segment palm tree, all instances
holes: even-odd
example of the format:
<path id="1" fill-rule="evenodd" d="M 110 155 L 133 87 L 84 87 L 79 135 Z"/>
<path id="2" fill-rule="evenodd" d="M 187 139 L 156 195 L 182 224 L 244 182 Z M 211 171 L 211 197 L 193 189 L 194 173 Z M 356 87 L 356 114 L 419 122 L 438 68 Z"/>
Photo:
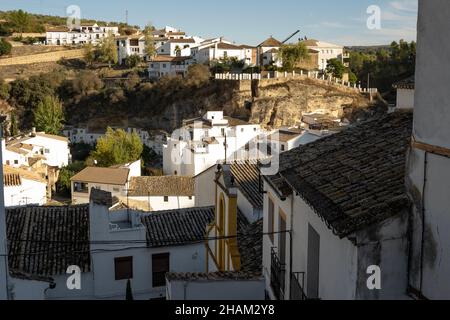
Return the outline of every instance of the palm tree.
<path id="1" fill-rule="evenodd" d="M 181 51 L 182 51 L 180 47 L 180 46 L 177 45 L 174 50 L 174 52 L 177 57 L 181 56 Z"/>

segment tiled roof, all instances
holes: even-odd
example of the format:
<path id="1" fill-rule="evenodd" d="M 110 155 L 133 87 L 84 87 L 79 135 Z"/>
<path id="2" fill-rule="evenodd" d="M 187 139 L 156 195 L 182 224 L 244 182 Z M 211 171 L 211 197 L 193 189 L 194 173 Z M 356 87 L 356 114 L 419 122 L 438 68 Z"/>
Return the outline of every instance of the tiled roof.
<path id="1" fill-rule="evenodd" d="M 112 168 L 92 167 L 88 167 L 83 170 L 71 178 L 71 181 L 97 183 L 113 185 L 125 185 L 128 179 L 129 169 L 125 168 Z"/>
<path id="2" fill-rule="evenodd" d="M 10 209 L 6 209 L 7 230 L 9 265 L 12 274 L 18 274 L 31 276 L 48 277 L 65 274 L 68 266 L 73 265 L 79 266 L 83 272 L 89 272 L 90 268 L 89 239 L 89 205 L 79 206 L 51 207 L 38 207 L 34 206 Z"/>
<path id="3" fill-rule="evenodd" d="M 241 47 L 231 44 L 225 43 L 221 42 L 223 43 L 218 43 L 217 46 L 218 49 L 227 50 L 240 50 L 241 48 Z"/>
<path id="4" fill-rule="evenodd" d="M 260 47 L 278 47 L 282 46 L 282 43 L 276 39 L 272 37 L 269 38 L 257 46 Z"/>
<path id="5" fill-rule="evenodd" d="M 231 171 L 237 185 L 239 189 L 251 204 L 255 208 L 262 209 L 263 205 L 263 196 L 260 191 L 259 182 L 259 168 L 256 161 L 238 161 L 231 164 Z"/>
<path id="6" fill-rule="evenodd" d="M 403 208 L 409 205 L 405 190 L 405 178 L 406 156 L 410 141 L 412 129 L 412 112 L 397 112 L 346 129 L 341 132 L 287 152 L 280 155 L 280 170 L 278 174 L 267 178 L 267 181 L 283 195 L 289 194 L 292 187 L 326 222 L 330 229 L 342 238 L 358 230 L 379 222 L 396 214 Z"/>
<path id="7" fill-rule="evenodd" d="M 3 176 L 3 182 L 5 187 L 9 187 L 20 186 L 21 184 L 21 182 L 20 175 L 16 173 L 4 173 Z"/>
<path id="8" fill-rule="evenodd" d="M 42 175 L 34 171 L 32 171 L 20 168 L 14 168 L 10 166 L 4 165 L 3 168 L 4 175 L 10 174 L 11 175 L 17 175 L 22 179 L 30 180 L 39 182 L 43 183 L 47 183 L 45 176 Z"/>
<path id="9" fill-rule="evenodd" d="M 195 40 L 191 38 L 187 38 L 185 39 L 171 39 L 167 42 L 170 43 L 195 43 Z"/>
<path id="10" fill-rule="evenodd" d="M 166 278 L 170 281 L 197 281 L 195 280 L 204 281 L 217 281 L 238 280 L 257 280 L 261 279 L 261 273 L 235 272 L 225 272 L 203 273 L 176 273 L 172 272 L 166 274 Z"/>
<path id="11" fill-rule="evenodd" d="M 149 247 L 176 246 L 197 243 L 204 241 L 206 232 L 206 227 L 214 220 L 215 214 L 215 207 L 204 207 L 202 208 L 194 208 L 156 212 L 150 214 L 142 217 L 142 221 L 147 230 L 147 243 Z"/>
<path id="12" fill-rule="evenodd" d="M 296 132 L 281 130 L 277 131 L 279 132 L 273 134 L 268 137 L 268 140 L 272 141 L 287 142 L 288 142 L 302 135 L 302 133 L 300 132 Z M 277 135 L 278 133 L 278 137 Z"/>
<path id="13" fill-rule="evenodd" d="M 263 219 L 255 222 L 242 228 L 239 232 L 238 239 L 238 244 L 241 260 L 241 267 L 240 272 L 249 273 L 255 275 L 262 274 L 262 262 L 263 240 Z"/>
<path id="14" fill-rule="evenodd" d="M 133 197 L 154 196 L 194 196 L 195 192 L 195 181 L 193 177 L 173 176 L 152 176 L 150 177 L 135 177 L 131 178 L 129 196 Z"/>
<path id="15" fill-rule="evenodd" d="M 396 89 L 415 89 L 415 76 L 412 76 L 408 78 L 400 81 L 393 84 L 393 87 Z"/>

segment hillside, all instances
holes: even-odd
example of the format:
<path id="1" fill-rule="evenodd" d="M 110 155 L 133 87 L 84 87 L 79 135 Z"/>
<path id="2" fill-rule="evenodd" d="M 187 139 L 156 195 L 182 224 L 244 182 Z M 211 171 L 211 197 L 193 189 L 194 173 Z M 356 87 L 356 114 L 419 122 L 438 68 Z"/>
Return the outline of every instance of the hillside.
<path id="1" fill-rule="evenodd" d="M 325 85 L 310 79 L 296 79 L 285 81 L 276 80 L 270 81 L 266 80 L 260 83 L 254 82 L 252 87 L 250 82 L 245 83 L 217 81 L 211 81 L 197 88 L 187 88 L 172 86 L 163 90 L 159 88 L 153 88 L 148 84 L 129 97 L 126 105 L 122 100 L 115 103 L 102 103 L 90 97 L 68 107 L 69 123 L 74 124 L 84 123 L 97 126 L 118 125 L 136 126 L 151 129 L 163 129 L 170 132 L 181 125 L 182 120 L 197 117 L 207 111 L 216 110 L 224 110 L 227 115 L 268 127 L 274 128 L 297 125 L 300 123 L 303 114 L 323 110 L 334 116 L 341 117 L 345 116 L 351 121 L 373 115 L 368 99 L 364 96 L 351 90 L 341 89 L 333 85 Z"/>

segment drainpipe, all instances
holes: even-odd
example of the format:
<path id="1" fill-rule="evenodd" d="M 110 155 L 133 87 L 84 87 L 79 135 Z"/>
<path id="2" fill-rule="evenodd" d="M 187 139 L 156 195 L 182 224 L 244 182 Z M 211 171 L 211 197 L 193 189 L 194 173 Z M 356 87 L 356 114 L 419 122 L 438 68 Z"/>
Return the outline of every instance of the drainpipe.
<path id="1" fill-rule="evenodd" d="M 291 205 L 290 224 L 289 236 L 290 238 L 290 247 L 289 276 L 289 299 L 290 301 L 291 291 L 291 283 L 292 279 L 291 274 L 292 276 L 293 256 L 293 221 L 294 213 L 293 215 L 294 205 L 294 192 L 292 192 L 291 197 Z"/>
<path id="2" fill-rule="evenodd" d="M 423 276 L 424 260 L 424 256 L 425 234 L 425 224 L 426 220 L 425 213 L 426 215 L 425 202 L 425 196 L 427 181 L 428 156 L 428 152 L 426 151 L 425 150 L 424 159 L 424 175 L 423 180 L 422 201 L 422 229 L 421 250 L 420 271 L 420 291 L 422 294 L 423 290 Z"/>

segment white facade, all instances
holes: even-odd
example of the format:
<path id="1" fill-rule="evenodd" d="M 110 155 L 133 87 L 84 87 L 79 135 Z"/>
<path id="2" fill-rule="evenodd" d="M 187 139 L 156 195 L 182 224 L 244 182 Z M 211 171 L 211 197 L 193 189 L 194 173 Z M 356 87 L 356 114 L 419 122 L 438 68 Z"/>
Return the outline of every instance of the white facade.
<path id="1" fill-rule="evenodd" d="M 232 300 L 236 301 L 257 300 L 265 300 L 264 289 L 264 282 L 260 280 L 246 280 L 242 279 L 236 280 L 222 280 L 191 280 L 187 281 L 181 280 L 174 280 L 168 281 L 167 290 L 167 300 L 206 300 Z"/>
<path id="2" fill-rule="evenodd" d="M 127 58 L 133 55 L 137 55 L 143 59 L 146 57 L 145 46 L 145 36 L 141 35 L 137 35 L 139 36 L 121 37 L 117 38 L 118 56 L 119 64 L 123 64 Z"/>
<path id="3" fill-rule="evenodd" d="M 90 170 L 86 168 L 78 174 L 71 178 L 71 186 L 72 204 L 85 204 L 89 203 L 90 196 L 93 189 L 97 189 L 111 193 L 113 197 L 117 197 L 118 199 L 126 202 L 126 198 L 128 193 L 129 183 L 131 178 L 141 176 L 141 160 L 118 167 L 110 168 L 110 174 L 118 174 L 111 171 L 121 171 L 129 169 L 126 180 L 121 183 L 107 183 L 103 182 L 103 177 L 96 176 L 83 179 L 78 178 L 79 174 L 83 174 L 84 170 Z"/>
<path id="4" fill-rule="evenodd" d="M 398 216 L 388 219 L 376 231 L 377 241 L 371 238 L 370 232 L 358 232 L 351 236 L 341 239 L 332 232 L 310 206 L 305 203 L 301 197 L 290 195 L 284 202 L 279 198 L 276 192 L 265 182 L 264 190 L 268 192 L 264 198 L 264 233 L 270 233 L 269 208 L 269 200 L 274 203 L 274 232 L 281 231 L 285 228 L 291 231 L 293 248 L 290 248 L 289 236 L 284 233 L 274 234 L 273 241 L 269 235 L 264 236 L 263 266 L 266 277 L 266 289 L 272 299 L 277 299 L 271 284 L 271 257 L 273 247 L 278 255 L 283 242 L 285 258 L 281 263 L 285 264 L 286 268 L 284 283 L 284 299 L 290 299 L 291 281 L 296 281 L 289 277 L 291 273 L 305 273 L 305 282 L 300 284 L 308 298 L 327 300 L 406 299 L 406 288 L 407 250 L 408 246 L 407 237 L 407 223 L 404 216 Z M 314 271 L 308 264 L 308 241 L 313 232 L 319 235 L 318 259 L 319 269 Z M 379 265 L 383 271 L 381 275 L 382 290 L 369 290 L 366 284 L 369 276 L 366 271 L 370 265 Z M 374 252 L 378 252 L 381 261 L 373 261 Z M 354 237 L 358 247 L 349 239 Z M 317 273 L 317 278 L 308 276 Z M 296 253 L 291 257 L 290 252 Z"/>
<path id="5" fill-rule="evenodd" d="M 187 208 L 191 208 L 195 206 L 195 196 L 153 196 L 149 196 L 143 196 L 139 197 L 135 196 L 130 196 L 129 199 L 139 202 L 144 203 L 153 211 L 161 211 L 181 209 Z"/>
<path id="6" fill-rule="evenodd" d="M 321 41 L 311 40 L 306 40 L 305 43 L 307 48 L 317 53 L 318 55 L 318 63 L 317 68 L 320 70 L 326 70 L 329 60 L 334 59 L 338 59 L 342 62 L 344 62 L 344 47 L 339 45 L 329 43 Z"/>
<path id="7" fill-rule="evenodd" d="M 46 204 L 47 200 L 47 185 L 45 181 L 37 181 L 21 177 L 21 184 L 17 186 L 4 186 L 4 195 L 5 207 L 11 207 L 31 205 L 42 205 Z"/>
<path id="8" fill-rule="evenodd" d="M 149 63 L 148 72 L 150 78 L 154 78 L 158 79 L 164 76 L 178 76 L 185 77 L 187 74 L 189 66 L 194 62 L 188 57 L 179 56 L 181 57 L 162 56 L 155 56 Z"/>
<path id="9" fill-rule="evenodd" d="M 118 27 L 103 26 L 99 26 L 96 24 L 91 25 L 83 25 L 78 28 L 74 28 L 73 30 L 67 30 L 61 29 L 51 30 L 47 31 L 46 35 L 47 39 L 46 41 L 48 45 L 80 45 L 90 43 L 94 45 L 98 44 L 111 34 L 111 35 L 116 36 L 120 36 Z"/>
<path id="10" fill-rule="evenodd" d="M 414 107 L 414 102 L 415 90 L 413 89 L 403 89 L 399 88 L 398 90 L 397 88 L 397 101 L 396 108 L 399 109 L 413 109 Z"/>
<path id="11" fill-rule="evenodd" d="M 217 61 L 225 59 L 235 58 L 240 61 L 248 62 L 248 49 L 233 44 L 229 41 L 225 40 L 221 38 L 207 40 L 199 44 L 198 46 L 191 48 L 191 55 L 196 64 L 209 64 L 214 61 Z"/>
<path id="12" fill-rule="evenodd" d="M 218 112 L 209 112 L 201 119 L 194 121 L 173 133 L 172 137 L 168 139 L 163 151 L 163 166 L 164 174 L 169 175 L 194 176 L 204 171 L 219 162 L 225 160 L 225 153 L 228 160 L 239 160 L 234 158 L 239 156 L 237 152 L 244 149 L 247 144 L 257 138 L 262 132 L 260 125 L 247 124 L 240 122 L 235 125 L 230 125 L 228 118 L 224 118 L 222 110 Z M 242 152 L 242 156 L 245 156 L 245 152 Z M 227 146 L 225 149 L 225 138 Z"/>
<path id="13" fill-rule="evenodd" d="M 448 212 L 450 205 L 450 135 L 450 129 L 448 125 L 450 121 L 450 97 L 448 87 L 450 75 L 447 71 L 449 66 L 448 57 L 450 53 L 450 45 L 449 41 L 444 41 L 437 35 L 450 28 L 450 2 L 443 0 L 419 1 L 418 41 L 415 89 L 413 144 L 408 156 L 409 160 L 408 164 L 407 187 L 413 204 L 411 217 L 412 223 L 413 237 L 411 247 L 411 259 L 409 285 L 410 292 L 417 298 L 438 299 L 450 299 L 450 283 L 448 279 L 448 270 L 450 270 L 450 218 Z"/>
<path id="14" fill-rule="evenodd" d="M 8 140 L 6 143 L 6 159 L 4 159 L 4 164 L 8 164 L 7 161 L 10 161 L 9 165 L 16 167 L 23 165 L 21 164 L 28 166 L 28 158 L 35 157 L 35 156 L 42 157 L 43 163 L 49 166 L 61 168 L 68 165 L 70 158 L 70 151 L 67 138 L 53 135 L 49 135 L 42 132 L 36 132 L 24 137 L 20 137 Z M 22 150 L 21 144 L 25 144 L 30 146 L 33 148 L 24 152 L 20 152 L 20 155 L 15 152 L 8 152 L 8 147 Z"/>

